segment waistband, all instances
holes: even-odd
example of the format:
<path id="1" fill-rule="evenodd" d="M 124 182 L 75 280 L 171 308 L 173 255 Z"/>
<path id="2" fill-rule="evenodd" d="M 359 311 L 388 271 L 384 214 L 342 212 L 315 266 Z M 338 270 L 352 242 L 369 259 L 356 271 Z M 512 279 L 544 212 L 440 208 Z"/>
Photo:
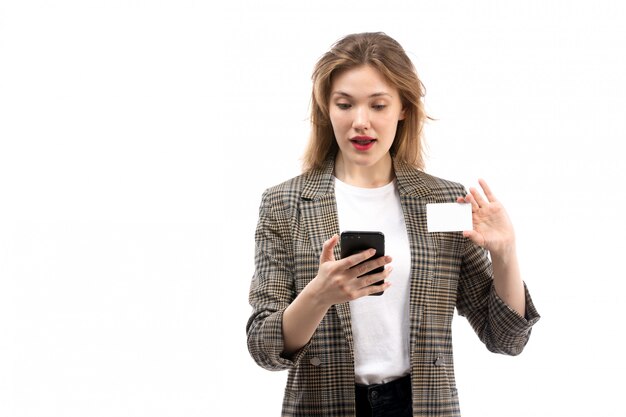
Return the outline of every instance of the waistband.
<path id="1" fill-rule="evenodd" d="M 369 385 L 355 384 L 355 393 L 358 401 L 361 400 L 367 400 L 373 408 L 385 402 L 403 400 L 411 398 L 411 379 L 409 374 L 402 377 L 383 384 L 375 384 Z"/>

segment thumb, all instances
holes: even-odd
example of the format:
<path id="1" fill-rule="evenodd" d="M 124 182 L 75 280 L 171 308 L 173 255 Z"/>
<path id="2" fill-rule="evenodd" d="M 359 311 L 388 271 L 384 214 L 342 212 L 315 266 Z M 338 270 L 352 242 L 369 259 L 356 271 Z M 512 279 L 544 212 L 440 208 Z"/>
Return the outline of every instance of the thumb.
<path id="1" fill-rule="evenodd" d="M 484 247 L 485 247 L 485 244 L 484 239 L 481 234 L 478 233 L 474 230 L 466 230 L 468 231 L 463 231 L 463 236 L 469 239 L 479 246 Z"/>
<path id="2" fill-rule="evenodd" d="M 335 260 L 333 252 L 334 247 L 338 244 L 338 235 L 336 234 L 331 237 L 331 238 L 324 242 L 322 249 L 322 252 L 320 258 L 320 263 L 328 262 Z"/>

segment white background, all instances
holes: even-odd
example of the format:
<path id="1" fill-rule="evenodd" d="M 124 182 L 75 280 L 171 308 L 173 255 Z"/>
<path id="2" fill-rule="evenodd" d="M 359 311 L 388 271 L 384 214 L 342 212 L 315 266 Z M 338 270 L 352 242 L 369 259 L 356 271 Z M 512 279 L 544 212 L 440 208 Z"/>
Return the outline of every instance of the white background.
<path id="1" fill-rule="evenodd" d="M 623 145 L 626 134 L 626 7 L 622 1 L 318 1 L 314 2 L 230 1 L 227 5 L 191 0 L 14 1 L 0 1 L 0 416 L 19 417 L 279 415 L 286 372 L 272 373 L 257 367 L 247 353 L 245 327 L 250 310 L 246 298 L 253 269 L 253 237 L 262 190 L 297 174 L 307 136 L 311 70 L 316 60 L 339 38 L 351 32 L 384 31 L 402 43 L 427 87 L 426 109 L 436 119 L 425 129 L 429 150 L 426 171 L 473 187 L 484 176 L 514 219 L 524 277 L 542 316 L 523 355 L 513 358 L 491 354 L 483 347 L 463 317 L 454 319 L 455 360 L 463 416 L 614 416 L 623 415 L 623 376 L 626 372 L 623 331 L 625 203 Z"/>

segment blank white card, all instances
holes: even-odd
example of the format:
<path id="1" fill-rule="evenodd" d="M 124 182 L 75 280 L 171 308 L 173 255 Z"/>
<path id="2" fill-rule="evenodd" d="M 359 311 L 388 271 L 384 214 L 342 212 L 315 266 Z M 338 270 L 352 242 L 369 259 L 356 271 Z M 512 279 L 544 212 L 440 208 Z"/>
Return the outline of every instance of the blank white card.
<path id="1" fill-rule="evenodd" d="M 446 232 L 457 231 L 472 230 L 472 215 L 471 204 L 467 203 L 441 203 L 437 204 L 427 204 L 427 222 L 428 232 Z"/>

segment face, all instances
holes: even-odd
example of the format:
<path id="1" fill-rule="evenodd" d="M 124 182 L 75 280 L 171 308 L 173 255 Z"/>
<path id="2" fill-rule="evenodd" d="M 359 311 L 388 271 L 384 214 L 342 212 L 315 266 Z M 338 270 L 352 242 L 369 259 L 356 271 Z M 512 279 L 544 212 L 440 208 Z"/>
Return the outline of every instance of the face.
<path id="1" fill-rule="evenodd" d="M 378 70 L 367 65 L 344 71 L 336 75 L 332 83 L 329 110 L 331 124 L 340 150 L 338 155 L 347 169 L 371 168 L 375 169 L 385 163 L 390 166 L 389 150 L 393 143 L 399 120 L 405 119 L 399 91 L 385 80 Z"/>

